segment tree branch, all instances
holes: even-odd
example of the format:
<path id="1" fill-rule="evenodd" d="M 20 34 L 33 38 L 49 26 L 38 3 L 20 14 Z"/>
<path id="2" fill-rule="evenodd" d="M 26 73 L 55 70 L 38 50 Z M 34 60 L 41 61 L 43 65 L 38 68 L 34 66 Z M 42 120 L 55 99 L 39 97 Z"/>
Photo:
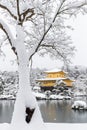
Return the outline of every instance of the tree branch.
<path id="1" fill-rule="evenodd" d="M 0 3 L 0 8 L 5 9 L 16 21 L 17 19 L 17 17 L 5 6 L 1 4 Z"/>
<path id="2" fill-rule="evenodd" d="M 8 33 L 7 32 L 6 30 L 0 22 L 0 27 L 4 32 L 6 34 L 7 38 L 8 39 L 13 51 L 17 57 L 17 53 L 15 47 L 13 47 L 13 45 Z"/>
<path id="3" fill-rule="evenodd" d="M 60 5 L 55 15 L 54 16 L 54 17 L 50 25 L 46 31 L 44 33 L 42 37 L 35 50 L 31 56 L 30 55 L 29 61 L 31 59 L 34 54 L 38 51 L 39 47 L 47 34 L 52 27 L 53 23 L 54 23 L 59 12 L 61 8 L 65 1 L 66 0 L 63 0 L 60 4 Z"/>
<path id="4" fill-rule="evenodd" d="M 34 8 L 30 9 L 28 9 L 20 15 L 23 16 L 22 22 L 23 21 L 26 19 L 27 20 L 32 17 L 35 13 L 34 12 Z M 30 12 L 31 14 L 28 16 L 27 16 Z"/>
<path id="5" fill-rule="evenodd" d="M 79 5 L 68 7 L 64 9 L 63 9 L 58 13 L 65 13 L 63 12 L 68 11 L 74 9 L 79 9 L 84 6 L 87 5 L 87 2 L 85 2 Z M 69 14 L 69 13 L 68 12 L 68 14 Z"/>
<path id="6" fill-rule="evenodd" d="M 20 11 L 19 4 L 19 0 L 16 0 L 17 4 L 17 8 L 18 20 L 19 23 L 17 23 L 21 25 L 22 24 Z"/>
<path id="7" fill-rule="evenodd" d="M 67 61 L 66 57 L 65 57 L 58 51 L 54 45 L 49 45 L 43 44 L 40 46 L 49 48 L 50 47 L 57 52 L 58 55 L 62 58 L 63 58 L 63 61 L 66 62 L 68 62 L 66 61 L 70 62 L 69 59 Z"/>

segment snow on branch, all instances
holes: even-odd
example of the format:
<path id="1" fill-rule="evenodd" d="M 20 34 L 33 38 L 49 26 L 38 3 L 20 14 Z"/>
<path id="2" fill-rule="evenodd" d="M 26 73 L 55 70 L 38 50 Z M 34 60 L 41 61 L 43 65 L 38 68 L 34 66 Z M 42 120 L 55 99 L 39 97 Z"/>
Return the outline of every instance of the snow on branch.
<path id="1" fill-rule="evenodd" d="M 17 3 L 17 17 L 19 18 L 17 19 L 20 25 L 21 24 L 22 26 L 23 22 L 26 20 L 30 19 L 35 13 L 34 13 L 34 8 L 30 8 L 28 7 L 29 3 L 26 2 L 25 0 L 24 2 L 22 1 L 21 3 L 19 0 L 16 0 Z M 28 4 L 27 6 L 26 3 Z M 24 4 L 24 7 L 23 7 Z M 22 3 L 23 2 L 23 3 Z"/>
<path id="2" fill-rule="evenodd" d="M 13 12 L 9 10 L 9 8 L 2 4 L 0 4 L 0 8 L 4 9 L 5 10 L 16 20 L 17 20 L 17 17 L 12 13 Z"/>
<path id="3" fill-rule="evenodd" d="M 51 45 L 47 44 L 41 44 L 41 47 L 43 47 L 43 49 L 46 49 L 46 52 L 50 53 L 52 57 L 57 57 L 59 59 L 64 60 L 62 61 L 66 63 L 70 63 L 69 55 L 70 56 L 74 55 L 75 48 L 72 46 L 68 46 L 67 44 L 65 45 L 66 44 L 61 44 L 61 45 L 57 43 L 53 44 L 49 44 Z M 47 53 L 42 52 L 45 54 Z M 61 41 L 60 40 L 60 42 L 61 42 Z"/>
<path id="4" fill-rule="evenodd" d="M 35 44 L 34 48 L 33 49 L 31 56 L 30 56 L 30 60 L 32 57 L 39 49 L 42 43 L 52 28 L 54 27 L 56 21 L 57 21 L 57 19 L 58 19 L 63 16 L 62 15 L 64 15 L 67 12 L 68 15 L 70 15 L 72 12 L 74 12 L 74 11 L 78 11 L 78 8 L 80 9 L 80 8 L 82 8 L 83 6 L 87 5 L 87 1 L 82 1 L 80 0 L 80 1 L 76 1 L 76 0 L 72 1 L 71 0 L 60 0 L 60 1 L 57 1 L 53 3 L 53 1 L 51 0 L 50 3 L 48 2 L 48 5 L 46 5 L 46 8 L 47 10 L 45 10 L 45 4 L 44 4 L 44 7 L 41 7 L 39 6 L 37 13 L 38 12 L 37 15 L 41 12 L 41 9 L 42 9 L 42 10 L 44 13 L 41 13 L 42 15 L 40 15 L 36 17 L 40 17 L 41 16 L 41 19 L 43 17 L 44 20 L 41 21 L 42 22 L 41 24 L 43 24 L 43 28 L 45 27 L 45 29 L 43 29 L 41 35 L 39 42 L 36 43 Z M 39 22 L 38 23 L 36 23 L 36 27 Z M 47 23 L 46 20 L 49 22 Z M 62 21 L 65 19 L 62 19 Z M 42 16 L 44 14 L 44 16 Z M 44 21 L 43 23 L 42 21 Z M 51 12 L 48 11 L 51 11 Z M 50 3 L 52 3 L 50 4 Z M 42 8 L 40 9 L 40 8 Z M 50 10 L 50 9 L 52 9 Z M 53 12 L 51 13 L 51 12 Z M 48 17 L 50 17 L 48 18 Z M 47 19 L 45 20 L 45 19 Z M 46 3 L 47 4 L 47 3 Z M 44 25 L 45 24 L 45 25 Z"/>
<path id="5" fill-rule="evenodd" d="M 65 0 L 66 3 L 63 5 L 59 13 L 62 14 L 66 14 L 70 15 L 71 14 L 75 14 L 75 10 L 76 12 L 81 9 L 84 10 L 84 7 L 87 6 L 87 1 L 86 0 L 82 1 L 70 1 L 67 3 L 68 0 Z"/>
<path id="6" fill-rule="evenodd" d="M 57 7 L 57 9 L 56 13 L 55 13 L 50 25 L 46 30 L 42 36 L 42 37 L 39 42 L 37 46 L 36 44 L 36 48 L 33 49 L 34 51 L 30 57 L 29 61 L 32 57 L 38 50 L 45 37 L 52 27 L 52 26 L 55 21 L 59 11 L 60 11 L 61 8 L 65 0 L 61 0 L 63 1 L 59 3 L 61 4 Z"/>
<path id="7" fill-rule="evenodd" d="M 1 8 L 9 13 L 12 18 L 15 18 L 13 19 L 20 21 L 18 22 L 22 24 L 25 20 L 26 20 L 30 19 L 35 13 L 34 12 L 34 8 L 32 8 L 34 7 L 30 8 L 30 4 L 29 1 L 25 0 L 27 1 L 23 1 L 15 0 L 17 1 L 12 1 L 4 0 L 6 1 L 1 0 L 0 4 L 0 8 Z"/>
<path id="8" fill-rule="evenodd" d="M 0 19 L 0 28 L 3 30 L 7 37 L 12 48 L 12 49 L 16 55 L 17 55 L 17 54 L 14 48 L 15 44 L 15 38 L 13 36 L 9 26 L 7 23 L 6 24 L 4 19 Z"/>
<path id="9" fill-rule="evenodd" d="M 23 21 L 26 19 L 27 20 L 31 18 L 35 13 L 34 12 L 34 8 L 30 9 L 28 9 L 20 15 L 23 17 L 22 20 Z"/>

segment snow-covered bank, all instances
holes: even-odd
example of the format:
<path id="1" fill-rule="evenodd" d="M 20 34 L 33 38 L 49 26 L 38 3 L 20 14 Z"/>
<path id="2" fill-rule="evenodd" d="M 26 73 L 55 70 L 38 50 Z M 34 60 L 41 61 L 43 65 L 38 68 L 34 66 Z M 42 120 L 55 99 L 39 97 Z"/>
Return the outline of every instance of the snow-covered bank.
<path id="1" fill-rule="evenodd" d="M 33 91 L 34 96 L 39 100 L 61 100 L 65 99 L 66 100 L 70 100 L 72 98 L 69 96 L 63 96 L 59 94 L 60 95 L 53 94 L 49 94 L 51 95 L 47 96 L 46 93 L 34 92 Z"/>
<path id="2" fill-rule="evenodd" d="M 0 95 L 0 100 L 15 100 L 17 98 L 12 95 Z"/>
<path id="3" fill-rule="evenodd" d="M 66 124 L 62 123 L 63 124 L 57 123 L 44 123 L 43 126 L 44 127 L 40 129 L 45 130 L 59 130 L 57 129 L 62 130 L 71 130 L 76 129 L 83 130 L 87 130 L 87 124 L 86 123 L 84 124 L 85 123 L 81 124 L 69 124 L 71 123 Z M 0 124 L 0 130 L 9 130 L 10 126 L 10 124 L 3 123 L 5 124 Z M 29 130 L 37 130 L 35 129 L 41 130 L 37 128 L 39 128 L 38 125 L 36 129 L 36 127 L 31 127 L 31 129 Z M 24 125 L 24 127 L 23 129 L 23 126 L 21 130 L 26 130 L 24 129 L 26 127 Z M 17 128 L 16 130 L 18 130 Z"/>
<path id="4" fill-rule="evenodd" d="M 6 123 L 2 123 L 1 125 L 0 123 L 0 130 L 8 130 L 10 128 L 10 124 Z"/>
<path id="5" fill-rule="evenodd" d="M 87 124 L 69 124 L 71 123 L 67 124 L 63 124 L 51 123 L 46 123 L 45 125 L 47 129 L 48 130 L 77 130 L 75 129 L 82 130 L 87 130 Z"/>

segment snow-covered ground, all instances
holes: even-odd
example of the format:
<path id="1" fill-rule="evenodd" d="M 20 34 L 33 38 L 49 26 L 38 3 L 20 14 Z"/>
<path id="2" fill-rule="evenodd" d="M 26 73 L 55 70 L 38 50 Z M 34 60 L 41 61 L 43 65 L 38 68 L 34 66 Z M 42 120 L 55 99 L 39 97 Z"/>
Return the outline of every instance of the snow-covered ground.
<path id="1" fill-rule="evenodd" d="M 68 123 L 70 124 L 66 124 L 52 123 L 44 123 L 43 126 L 44 124 L 43 128 L 40 129 L 45 130 L 74 130 L 72 129 L 77 130 L 75 129 L 82 130 L 87 130 L 87 124 L 86 123 L 84 124 L 72 124 Z M 10 128 L 10 124 L 2 123 L 4 124 L 0 124 L 0 130 L 9 130 Z M 30 127 L 32 128 L 28 130 L 38 130 L 36 129 L 40 130 L 38 126 L 37 125 L 37 129 L 36 127 Z M 24 128 L 26 127 L 23 128 L 22 126 L 21 130 L 26 130 Z M 18 130 L 18 129 L 17 128 L 17 130 Z"/>
<path id="2" fill-rule="evenodd" d="M 2 123 L 1 125 L 0 123 L 0 130 L 8 130 L 10 126 L 10 125 L 6 123 Z"/>

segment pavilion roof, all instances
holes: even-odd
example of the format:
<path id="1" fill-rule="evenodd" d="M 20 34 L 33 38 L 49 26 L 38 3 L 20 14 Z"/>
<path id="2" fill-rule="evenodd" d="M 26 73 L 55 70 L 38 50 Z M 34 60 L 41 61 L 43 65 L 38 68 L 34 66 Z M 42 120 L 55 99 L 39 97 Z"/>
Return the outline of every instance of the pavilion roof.
<path id="1" fill-rule="evenodd" d="M 55 81 L 68 79 L 72 81 L 74 81 L 69 78 L 42 78 L 40 79 L 36 79 L 36 81 Z"/>
<path id="2" fill-rule="evenodd" d="M 50 69 L 52 70 L 43 71 L 46 73 L 50 73 L 61 72 L 61 71 L 65 73 L 68 73 L 61 69 Z"/>

